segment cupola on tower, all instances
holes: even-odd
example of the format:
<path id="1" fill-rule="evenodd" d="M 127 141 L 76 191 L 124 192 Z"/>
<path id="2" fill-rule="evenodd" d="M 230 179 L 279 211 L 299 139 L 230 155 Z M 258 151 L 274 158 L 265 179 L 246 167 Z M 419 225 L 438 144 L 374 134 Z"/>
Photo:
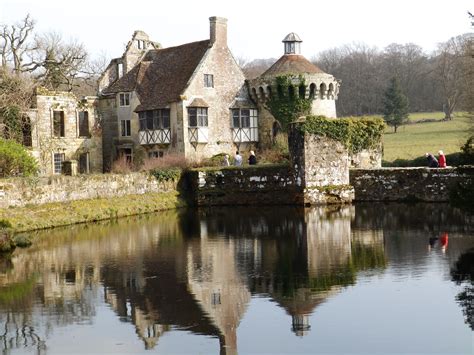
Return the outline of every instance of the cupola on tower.
<path id="1" fill-rule="evenodd" d="M 283 40 L 284 48 L 284 54 L 270 68 L 257 78 L 253 79 L 248 82 L 251 97 L 257 104 L 259 112 L 260 142 L 263 147 L 268 147 L 273 143 L 276 133 L 277 121 L 268 109 L 268 102 L 272 97 L 272 95 L 281 95 L 290 97 L 296 94 L 301 98 L 310 99 L 312 104 L 311 109 L 311 115 L 320 115 L 333 118 L 337 118 L 336 111 L 336 102 L 339 90 L 340 82 L 332 75 L 324 72 L 319 68 L 304 57 L 301 53 L 301 46 L 302 40 L 296 33 L 292 32 L 287 35 Z M 278 77 L 284 77 L 291 78 L 293 85 L 286 89 L 289 92 L 285 92 L 278 84 Z"/>

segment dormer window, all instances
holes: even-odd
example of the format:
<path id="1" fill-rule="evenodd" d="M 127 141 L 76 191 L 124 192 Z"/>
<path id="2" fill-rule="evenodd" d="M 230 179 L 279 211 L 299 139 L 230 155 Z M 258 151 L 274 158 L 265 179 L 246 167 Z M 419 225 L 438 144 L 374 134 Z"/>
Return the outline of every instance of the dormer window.
<path id="1" fill-rule="evenodd" d="M 119 96 L 119 106 L 122 107 L 130 106 L 130 93 L 120 93 Z"/>
<path id="2" fill-rule="evenodd" d="M 212 74 L 204 74 L 204 87 L 214 88 L 213 76 Z"/>

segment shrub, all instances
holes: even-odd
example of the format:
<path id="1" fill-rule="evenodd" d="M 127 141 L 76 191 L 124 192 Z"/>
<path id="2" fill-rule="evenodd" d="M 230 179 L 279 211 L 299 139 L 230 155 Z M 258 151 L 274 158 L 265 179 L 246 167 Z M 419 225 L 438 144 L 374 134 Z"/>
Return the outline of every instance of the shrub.
<path id="1" fill-rule="evenodd" d="M 140 168 L 141 171 L 148 171 L 153 169 L 168 168 L 179 168 L 184 169 L 192 166 L 192 162 L 188 161 L 183 154 L 166 154 L 162 157 L 158 158 L 145 158 L 141 167 Z"/>
<path id="2" fill-rule="evenodd" d="M 130 173 L 133 169 L 132 165 L 127 159 L 125 156 L 121 156 L 113 162 L 111 171 L 114 173 L 121 174 L 125 174 Z"/>
<path id="3" fill-rule="evenodd" d="M 9 234 L 4 234 L 0 233 L 0 254 L 3 253 L 7 253 L 12 252 L 15 248 L 16 247 L 14 243 L 8 235 Z"/>
<path id="4" fill-rule="evenodd" d="M 308 116 L 304 122 L 299 127 L 302 131 L 313 134 L 329 137 L 340 142 L 352 153 L 359 152 L 364 149 L 374 148 L 381 143 L 385 127 L 385 123 L 381 118 L 363 117 L 352 117 L 336 119 L 332 119 L 321 116 Z"/>
<path id="5" fill-rule="evenodd" d="M 461 146 L 462 156 L 462 164 L 474 164 L 474 135 L 470 136 L 463 146 Z"/>
<path id="6" fill-rule="evenodd" d="M 13 241 L 16 246 L 20 248 L 26 248 L 32 245 L 31 239 L 24 235 L 15 235 L 17 236 L 13 237 Z"/>
<path id="7" fill-rule="evenodd" d="M 38 171 L 38 169 L 36 161 L 23 146 L 12 140 L 0 139 L 0 177 L 18 176 L 16 175 L 28 176 L 35 175 Z"/>

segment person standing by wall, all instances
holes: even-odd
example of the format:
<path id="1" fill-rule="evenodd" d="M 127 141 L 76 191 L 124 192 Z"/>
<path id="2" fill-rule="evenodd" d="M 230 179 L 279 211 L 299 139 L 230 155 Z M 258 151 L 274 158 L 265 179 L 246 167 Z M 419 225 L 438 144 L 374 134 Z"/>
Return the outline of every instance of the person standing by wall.
<path id="1" fill-rule="evenodd" d="M 249 165 L 253 165 L 257 164 L 257 162 L 255 154 L 253 150 L 250 151 L 250 157 L 249 155 L 248 161 Z"/>
<path id="2" fill-rule="evenodd" d="M 223 162 L 223 166 L 230 166 L 229 155 L 226 154 L 224 157 Z"/>
<path id="3" fill-rule="evenodd" d="M 234 165 L 237 166 L 241 166 L 242 164 L 242 157 L 239 152 L 240 151 L 236 151 L 236 154 L 234 158 Z"/>
<path id="4" fill-rule="evenodd" d="M 425 153 L 425 155 L 427 159 L 428 163 L 428 167 L 433 168 L 437 168 L 439 165 L 437 159 L 430 153 Z"/>
<path id="5" fill-rule="evenodd" d="M 438 157 L 439 167 L 442 168 L 446 168 L 446 158 L 442 150 L 441 149 L 438 153 Z"/>

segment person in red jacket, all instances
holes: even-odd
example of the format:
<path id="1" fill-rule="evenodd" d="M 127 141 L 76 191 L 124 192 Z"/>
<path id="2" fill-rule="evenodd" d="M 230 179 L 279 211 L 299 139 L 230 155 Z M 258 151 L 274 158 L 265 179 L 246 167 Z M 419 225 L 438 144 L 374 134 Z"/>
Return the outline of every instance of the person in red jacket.
<path id="1" fill-rule="evenodd" d="M 439 157 L 438 158 L 439 167 L 442 168 L 446 168 L 446 158 L 442 150 L 441 149 L 438 153 Z"/>

